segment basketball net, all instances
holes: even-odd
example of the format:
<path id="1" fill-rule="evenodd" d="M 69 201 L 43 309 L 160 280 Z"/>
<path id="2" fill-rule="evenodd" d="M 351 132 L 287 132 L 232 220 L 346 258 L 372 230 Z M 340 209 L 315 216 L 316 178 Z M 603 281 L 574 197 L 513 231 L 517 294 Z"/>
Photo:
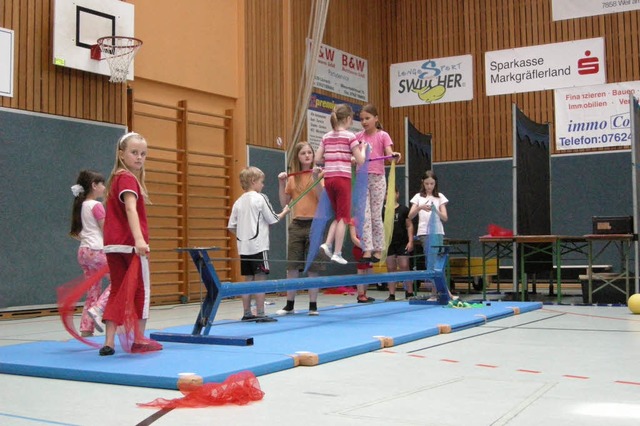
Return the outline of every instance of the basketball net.
<path id="1" fill-rule="evenodd" d="M 110 82 L 116 83 L 126 82 L 130 64 L 144 42 L 136 38 L 119 36 L 108 36 L 97 39 L 97 43 L 100 49 L 101 55 L 101 59 L 105 59 L 109 66 L 111 74 Z"/>

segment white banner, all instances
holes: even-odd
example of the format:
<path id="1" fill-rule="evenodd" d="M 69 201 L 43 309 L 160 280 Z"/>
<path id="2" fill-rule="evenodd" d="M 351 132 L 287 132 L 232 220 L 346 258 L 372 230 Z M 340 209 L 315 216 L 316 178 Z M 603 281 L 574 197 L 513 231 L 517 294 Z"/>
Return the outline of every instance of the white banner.
<path id="1" fill-rule="evenodd" d="M 640 81 L 629 82 L 574 88 L 559 89 L 555 90 L 555 120 L 556 150 L 585 149 L 630 146 L 631 140 L 629 94 L 640 94 Z"/>
<path id="2" fill-rule="evenodd" d="M 631 11 L 640 9 L 640 0 L 552 0 L 552 18 L 554 21 L 561 20 L 584 17 Z"/>
<path id="3" fill-rule="evenodd" d="M 390 68 L 390 101 L 391 107 L 396 107 L 473 100 L 473 63 L 471 55 L 431 59 L 405 63 L 392 64 Z"/>
<path id="4" fill-rule="evenodd" d="M 13 97 L 14 65 L 14 31 L 9 29 L 0 28 L 0 96 Z"/>
<path id="5" fill-rule="evenodd" d="M 602 84 L 606 83 L 606 69 L 604 37 L 589 39 L 488 52 L 485 53 L 485 81 L 486 91 L 488 96 L 546 90 L 559 88 Z"/>
<path id="6" fill-rule="evenodd" d="M 321 44 L 319 52 L 313 86 L 317 88 L 329 91 L 333 93 L 346 96 L 366 102 L 368 99 L 368 61 L 327 45 Z M 309 41 L 308 46 L 312 43 Z"/>

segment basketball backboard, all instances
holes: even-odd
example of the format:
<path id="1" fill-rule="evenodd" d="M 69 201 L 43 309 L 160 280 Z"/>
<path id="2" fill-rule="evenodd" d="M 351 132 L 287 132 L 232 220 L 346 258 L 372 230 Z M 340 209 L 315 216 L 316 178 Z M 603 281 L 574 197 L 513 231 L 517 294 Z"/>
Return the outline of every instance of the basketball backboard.
<path id="1" fill-rule="evenodd" d="M 98 38 L 105 36 L 119 36 L 134 37 L 134 5 L 120 0 L 55 0 L 54 7 L 53 40 L 53 61 L 55 65 L 106 75 L 111 75 L 107 61 L 91 59 L 91 46 L 95 44 Z M 133 62 L 129 68 L 127 79 L 134 80 Z"/>

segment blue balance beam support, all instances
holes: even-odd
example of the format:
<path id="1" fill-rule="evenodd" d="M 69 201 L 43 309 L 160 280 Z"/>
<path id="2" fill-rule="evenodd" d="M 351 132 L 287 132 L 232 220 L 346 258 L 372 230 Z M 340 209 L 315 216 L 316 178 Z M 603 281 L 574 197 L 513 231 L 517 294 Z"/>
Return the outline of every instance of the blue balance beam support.
<path id="1" fill-rule="evenodd" d="M 168 341 L 188 343 L 204 343 L 236 345 L 253 344 L 253 338 L 231 338 L 223 336 L 209 336 L 210 329 L 222 299 L 257 293 L 273 293 L 308 289 L 313 288 L 329 288 L 343 286 L 376 284 L 383 282 L 395 282 L 411 280 L 426 280 L 431 281 L 435 284 L 438 296 L 437 304 L 446 305 L 450 299 L 445 275 L 446 265 L 448 258 L 448 246 L 440 246 L 438 252 L 433 270 L 428 270 L 397 272 L 378 274 L 361 274 L 299 278 L 281 279 L 235 283 L 227 282 L 221 283 L 207 252 L 217 248 L 211 247 L 206 248 L 200 247 L 181 249 L 188 251 L 194 262 L 206 289 L 206 295 L 197 318 L 191 335 L 164 333 L 153 333 L 151 337 L 160 341 Z M 203 335 L 211 338 L 203 339 Z"/>

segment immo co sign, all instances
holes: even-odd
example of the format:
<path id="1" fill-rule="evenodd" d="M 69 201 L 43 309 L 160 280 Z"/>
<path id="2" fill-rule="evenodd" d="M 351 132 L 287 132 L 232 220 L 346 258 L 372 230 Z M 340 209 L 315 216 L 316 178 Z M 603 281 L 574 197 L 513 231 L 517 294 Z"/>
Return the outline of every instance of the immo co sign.
<path id="1" fill-rule="evenodd" d="M 560 89 L 555 89 L 555 122 L 556 150 L 586 149 L 622 147 L 631 145 L 632 137 L 631 132 L 630 95 L 638 96 L 640 92 L 640 81 L 634 81 L 592 86 L 588 86 Z"/>
<path id="2" fill-rule="evenodd" d="M 579 86 L 602 84 L 606 82 L 604 37 L 589 39 L 489 52 L 485 52 L 485 81 L 487 96 L 527 92 Z"/>

